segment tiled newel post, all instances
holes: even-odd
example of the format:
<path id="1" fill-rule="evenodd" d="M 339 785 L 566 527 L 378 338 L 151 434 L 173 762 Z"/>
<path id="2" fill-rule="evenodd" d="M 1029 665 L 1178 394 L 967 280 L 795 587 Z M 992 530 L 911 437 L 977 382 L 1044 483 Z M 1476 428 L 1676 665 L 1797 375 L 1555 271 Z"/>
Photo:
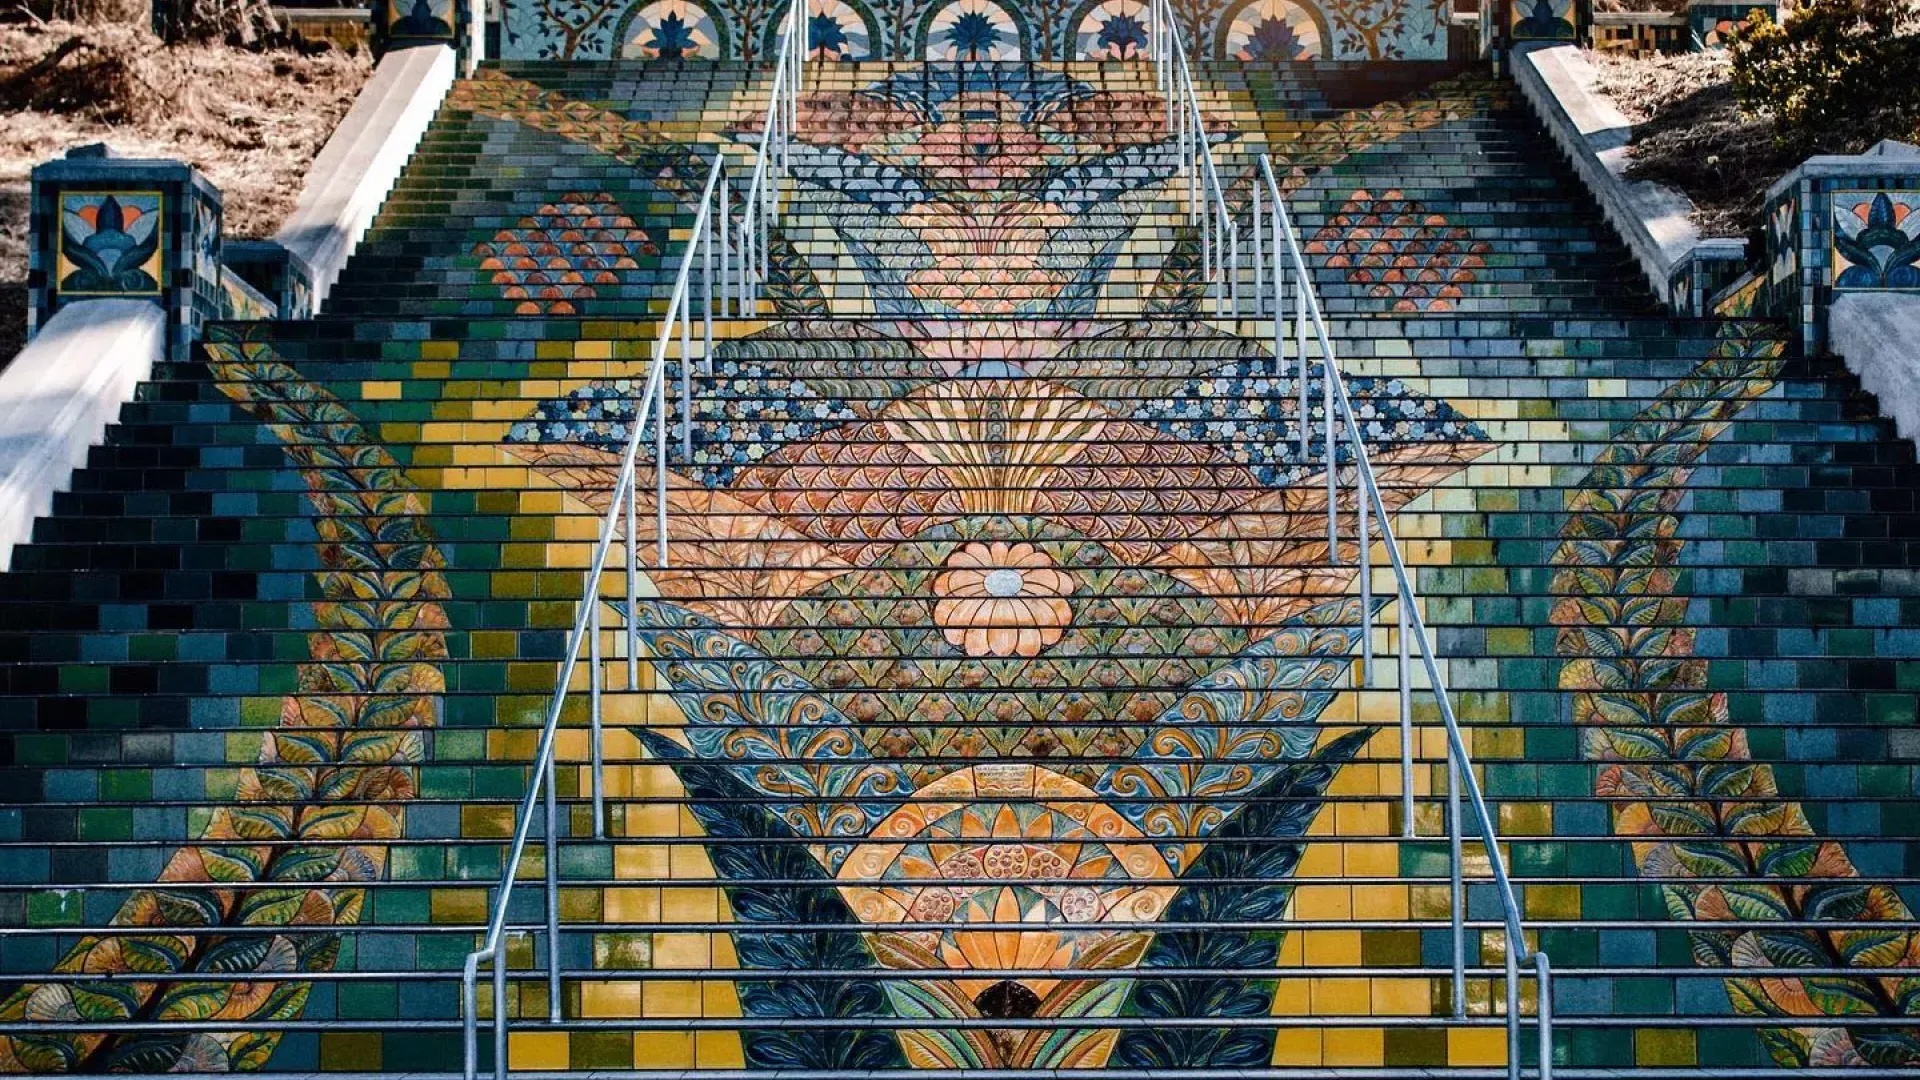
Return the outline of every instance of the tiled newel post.
<path id="1" fill-rule="evenodd" d="M 1513 45 L 1528 42 L 1578 43 L 1587 40 L 1592 19 L 1592 0 L 1501 0 L 1496 9 L 1504 13 L 1503 26 L 1507 43 Z"/>
<path id="2" fill-rule="evenodd" d="M 1687 7 L 1688 29 L 1692 48 L 1697 51 L 1726 47 L 1730 30 L 1747 19 L 1756 10 L 1764 12 L 1770 17 L 1778 18 L 1778 6 L 1776 0 L 1758 0 L 1749 3 L 1729 2 L 1725 0 L 1689 0 Z"/>
<path id="3" fill-rule="evenodd" d="M 371 0 L 372 39 L 376 56 L 407 47 L 423 45 L 449 45 L 454 48 L 461 74 L 469 74 L 484 55 L 485 0 Z"/>
<path id="4" fill-rule="evenodd" d="M 222 201 L 219 191 L 192 167 L 171 160 L 120 158 L 99 144 L 70 151 L 66 157 L 37 166 L 31 173 L 28 336 L 66 306 L 103 298 L 148 300 L 164 309 L 167 317 L 169 355 L 181 359 L 207 319 L 222 317 L 230 307 L 222 289 L 221 254 Z"/>
<path id="5" fill-rule="evenodd" d="M 1889 140 L 1860 155 L 1814 156 L 1779 180 L 1767 193 L 1765 227 L 1767 255 L 1766 286 L 1769 310 L 1792 319 L 1809 353 L 1826 347 L 1829 307 L 1846 293 L 1899 293 L 1920 297 L 1920 148 Z"/>

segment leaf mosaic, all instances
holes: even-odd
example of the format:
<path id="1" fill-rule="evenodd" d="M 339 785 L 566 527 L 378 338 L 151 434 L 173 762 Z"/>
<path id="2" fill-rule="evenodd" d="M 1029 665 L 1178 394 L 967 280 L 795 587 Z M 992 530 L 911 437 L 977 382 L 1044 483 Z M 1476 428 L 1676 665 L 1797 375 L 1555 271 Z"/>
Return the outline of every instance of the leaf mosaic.
<path id="1" fill-rule="evenodd" d="M 1913 920 L 1909 906 L 1889 887 L 1863 881 L 1839 842 L 1818 839 L 1799 805 L 1781 795 L 1769 765 L 1752 761 L 1745 734 L 1728 716 L 1726 695 L 1708 690 L 1708 662 L 1695 654 L 1686 597 L 1675 595 L 1681 549 L 1680 510 L 1693 465 L 1734 417 L 1771 388 L 1785 344 L 1760 324 L 1731 323 L 1714 355 L 1617 434 L 1570 505 L 1555 581 L 1561 689 L 1574 692 L 1573 714 L 1585 756 L 1606 764 L 1596 779 L 1596 794 L 1612 800 L 1615 834 L 1631 837 L 1641 873 L 1660 879 L 1670 916 L 1679 921 L 1753 923 L 1752 929 L 1701 929 L 1691 933 L 1696 963 L 1731 969 L 1725 985 L 1737 1014 L 1779 1018 L 1782 1026 L 1759 1029 L 1765 1047 L 1781 1066 L 1913 1068 L 1920 1062 L 1920 932 L 1875 926 Z M 1915 975 L 1739 974 L 1739 969 L 1850 968 L 1915 968 Z M 1886 1019 L 1885 1027 L 1821 1025 L 1828 1018 Z M 1806 920 L 1825 920 L 1827 928 L 1801 928 Z"/>
<path id="2" fill-rule="evenodd" d="M 132 894 L 111 921 L 122 933 L 87 936 L 53 970 L 60 975 L 148 975 L 140 980 L 82 978 L 22 986 L 0 1004 L 0 1019 L 231 1023 L 229 1030 L 116 1034 L 85 1032 L 0 1037 L 0 1072 L 223 1072 L 261 1068 L 281 1037 L 256 1025 L 299 1016 L 312 985 L 298 980 L 199 981 L 196 972 L 283 974 L 331 969 L 342 939 L 321 929 L 359 921 L 366 896 L 356 885 L 384 874 L 388 841 L 399 840 L 426 748 L 425 730 L 437 725 L 446 630 L 444 560 L 424 529 L 425 508 L 393 460 L 339 403 L 303 380 L 263 343 L 227 338 L 207 343 L 210 370 L 225 392 L 270 430 L 306 482 L 321 556 L 309 660 L 298 668 L 298 691 L 284 698 L 278 726 L 266 733 L 256 763 L 242 770 L 233 804 L 216 808 L 193 845 L 175 851 L 155 887 Z M 137 933 L 143 927 L 206 927 L 205 932 Z"/>

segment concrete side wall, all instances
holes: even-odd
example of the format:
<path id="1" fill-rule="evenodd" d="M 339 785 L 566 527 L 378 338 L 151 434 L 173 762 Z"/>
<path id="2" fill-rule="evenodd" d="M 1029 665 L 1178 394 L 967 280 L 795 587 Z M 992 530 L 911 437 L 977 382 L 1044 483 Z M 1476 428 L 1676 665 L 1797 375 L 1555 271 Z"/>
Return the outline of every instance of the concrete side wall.
<path id="1" fill-rule="evenodd" d="M 1680 287 L 1697 255 L 1737 265 L 1744 261 L 1744 241 L 1730 238 L 1703 239 L 1689 217 L 1693 206 L 1683 194 L 1657 183 L 1629 180 L 1626 176 L 1632 125 L 1613 103 L 1597 91 L 1597 74 L 1578 48 L 1568 45 L 1523 45 L 1516 48 L 1512 68 L 1519 90 L 1548 133 L 1567 155 L 1606 218 L 1633 253 L 1649 283 L 1658 295 L 1679 307 L 1696 307 L 1678 293 L 1698 293 L 1698 286 Z"/>
<path id="2" fill-rule="evenodd" d="M 306 263 L 313 273 L 313 306 L 318 310 L 394 184 L 456 77 L 454 50 L 446 46 L 420 46 L 397 50 L 382 58 L 374 75 L 313 164 L 295 209 L 275 239 Z"/>
<path id="3" fill-rule="evenodd" d="M 35 519 L 50 512 L 54 494 L 70 485 L 73 470 L 85 463 L 89 448 L 100 441 L 126 401 L 167 351 L 167 320 L 161 307 L 143 300 L 103 299 L 71 304 L 54 315 L 0 376 L 0 567 L 9 566 L 14 547 L 30 538 Z"/>
<path id="4" fill-rule="evenodd" d="M 1892 419 L 1900 436 L 1920 440 L 1920 295 L 1887 292 L 1842 294 L 1830 305 L 1828 329 L 1831 347 L 1868 391 L 1877 395 L 1882 413 Z"/>

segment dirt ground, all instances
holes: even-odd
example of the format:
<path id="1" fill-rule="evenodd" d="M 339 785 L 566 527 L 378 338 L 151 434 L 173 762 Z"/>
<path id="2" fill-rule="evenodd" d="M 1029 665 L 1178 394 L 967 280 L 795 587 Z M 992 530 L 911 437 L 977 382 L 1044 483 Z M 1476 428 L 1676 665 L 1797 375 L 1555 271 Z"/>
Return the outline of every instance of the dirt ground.
<path id="1" fill-rule="evenodd" d="M 166 46 L 139 27 L 26 21 L 0 25 L 0 364 L 14 356 L 24 339 L 28 177 L 32 167 L 78 145 L 104 141 L 126 156 L 175 158 L 196 165 L 224 194 L 226 235 L 236 238 L 269 237 L 291 210 L 309 165 L 372 70 L 367 55 L 328 51 L 309 56 L 289 49 L 257 52 L 215 45 Z M 57 63 L 34 65 L 64 50 Z"/>
<path id="2" fill-rule="evenodd" d="M 1743 113 L 1731 93 L 1728 55 L 1722 51 L 1639 57 L 1589 51 L 1588 56 L 1599 73 L 1600 87 L 1635 124 L 1629 176 L 1664 183 L 1685 193 L 1695 205 L 1694 220 L 1706 236 L 1757 237 L 1761 227 L 1761 203 L 1768 187 L 1812 152 L 1857 153 L 1887 134 L 1910 139 L 1917 135 L 1868 129 L 1836 131 L 1819 150 L 1781 146 L 1772 119 Z"/>
<path id="3" fill-rule="evenodd" d="M 1593 52 L 1588 53 L 1600 75 L 1600 87 L 1635 124 L 1630 177 L 1661 182 L 1684 192 L 1695 204 L 1694 221 L 1707 236 L 1744 236 L 1758 227 L 1764 190 L 1799 159 L 1775 146 L 1773 121 L 1743 114 L 1732 95 L 1724 50 L 1663 56 L 1635 57 Z"/>

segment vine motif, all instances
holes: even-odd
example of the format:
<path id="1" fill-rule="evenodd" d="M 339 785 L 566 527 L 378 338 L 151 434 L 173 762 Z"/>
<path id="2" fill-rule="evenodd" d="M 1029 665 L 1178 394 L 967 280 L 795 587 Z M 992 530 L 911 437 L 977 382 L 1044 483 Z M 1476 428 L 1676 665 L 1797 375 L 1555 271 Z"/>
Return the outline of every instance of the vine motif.
<path id="1" fill-rule="evenodd" d="M 1711 356 L 1616 435 L 1573 500 L 1554 563 L 1559 687 L 1571 692 L 1584 756 L 1605 763 L 1596 780 L 1596 794 L 1614 801 L 1614 833 L 1630 837 L 1641 873 L 1662 878 L 1667 908 L 1673 919 L 1755 924 L 1753 928 L 1692 931 L 1696 963 L 1731 968 L 1920 968 L 1920 934 L 1873 925 L 1913 919 L 1907 905 L 1888 887 L 1864 882 L 1839 843 L 1818 840 L 1800 805 L 1782 798 L 1770 766 L 1752 761 L 1744 731 L 1730 725 L 1726 695 L 1709 691 L 1707 662 L 1696 656 L 1684 598 L 1673 595 L 1682 548 L 1678 512 L 1694 462 L 1744 408 L 1773 387 L 1785 346 L 1777 331 L 1764 324 L 1729 322 Z M 1760 1029 L 1760 1038 L 1778 1064 L 1794 1067 L 1920 1066 L 1920 977 L 1810 974 L 1803 976 L 1729 976 L 1725 983 L 1737 1014 L 1781 1018 L 1783 1026 Z M 1889 1018 L 1888 1027 L 1820 1025 L 1828 1018 Z M 1768 926 L 1809 920 L 1841 924 L 1832 930 Z"/>
<path id="2" fill-rule="evenodd" d="M 221 389 L 267 425 L 307 484 L 321 564 L 309 660 L 298 669 L 298 692 L 284 699 L 278 727 L 266 733 L 256 764 L 242 771 L 235 803 L 216 809 L 193 844 L 175 851 L 155 887 L 132 894 L 111 921 L 116 928 L 201 926 L 210 932 L 88 935 L 52 970 L 59 975 L 152 975 L 151 981 L 81 980 L 25 984 L 0 1003 L 0 1020 L 99 1024 L 102 1030 L 0 1037 L 0 1072 L 222 1072 L 262 1068 L 281 1036 L 262 1027 L 300 1015 L 312 984 L 277 980 L 246 982 L 227 975 L 327 971 L 340 953 L 338 933 L 272 933 L 273 928 L 342 926 L 359 921 L 366 894 L 352 885 L 383 876 L 388 842 L 403 835 L 405 802 L 411 798 L 445 681 L 437 662 L 446 659 L 443 558 L 424 529 L 425 508 L 394 462 L 339 403 L 304 381 L 260 342 L 209 341 L 208 363 Z M 146 1034 L 107 1031 L 129 1021 L 196 1023 L 233 1021 L 232 1031 Z M 221 972 L 220 980 L 195 980 L 202 972 Z"/>

